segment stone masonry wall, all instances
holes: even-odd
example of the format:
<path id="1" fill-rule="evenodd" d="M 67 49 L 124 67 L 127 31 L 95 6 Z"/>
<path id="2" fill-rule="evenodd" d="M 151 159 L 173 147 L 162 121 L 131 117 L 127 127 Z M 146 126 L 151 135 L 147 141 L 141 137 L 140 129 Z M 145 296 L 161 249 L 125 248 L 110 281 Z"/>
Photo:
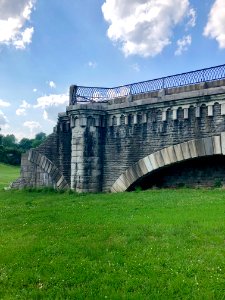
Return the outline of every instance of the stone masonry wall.
<path id="1" fill-rule="evenodd" d="M 194 147 L 198 144 L 198 140 L 202 143 L 201 139 L 208 138 L 204 143 L 205 147 L 220 139 L 220 133 L 225 132 L 225 80 L 218 81 L 160 91 L 111 100 L 107 103 L 85 103 L 68 106 L 65 113 L 60 113 L 56 128 L 53 134 L 49 136 L 47 141 L 34 151 L 42 155 L 30 162 L 29 156 L 23 156 L 21 171 L 21 179 L 31 177 L 30 185 L 52 185 L 56 187 L 63 187 L 67 186 L 79 192 L 86 192 L 109 191 L 122 174 L 140 160 L 151 154 L 167 147 L 183 143 L 195 140 Z M 212 154 L 220 154 L 215 148 Z"/>

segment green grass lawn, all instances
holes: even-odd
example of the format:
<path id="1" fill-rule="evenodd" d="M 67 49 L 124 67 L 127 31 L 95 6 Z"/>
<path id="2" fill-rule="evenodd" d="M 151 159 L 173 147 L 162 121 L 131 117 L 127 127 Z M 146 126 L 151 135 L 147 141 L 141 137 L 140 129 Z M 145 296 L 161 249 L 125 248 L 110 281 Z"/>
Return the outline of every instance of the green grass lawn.
<path id="1" fill-rule="evenodd" d="M 0 189 L 1 189 L 5 187 L 9 186 L 10 182 L 11 182 L 17 178 L 19 177 L 20 168 L 16 166 L 12 166 L 0 163 Z"/>
<path id="2" fill-rule="evenodd" d="M 177 190 L 160 190 L 115 194 L 85 194 L 57 193 L 45 191 L 0 191 L 0 299 L 225 299 L 225 191 L 219 189 L 209 190 L 181 189 Z"/>

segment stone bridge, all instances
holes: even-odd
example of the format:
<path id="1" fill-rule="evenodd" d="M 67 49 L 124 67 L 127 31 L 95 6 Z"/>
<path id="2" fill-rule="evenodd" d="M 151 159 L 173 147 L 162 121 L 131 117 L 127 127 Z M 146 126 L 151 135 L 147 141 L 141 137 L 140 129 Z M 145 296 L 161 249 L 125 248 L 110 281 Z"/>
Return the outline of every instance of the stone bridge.
<path id="1" fill-rule="evenodd" d="M 94 192 L 105 191 L 120 192 L 133 189 L 137 186 L 148 188 L 156 186 L 162 187 L 191 186 L 212 186 L 216 184 L 225 184 L 225 65 L 213 68 L 201 70 L 158 79 L 154 81 L 143 82 L 139 91 L 136 84 L 110 89 L 85 88 L 74 86 L 70 87 L 70 105 L 66 108 L 66 112 L 59 114 L 57 126 L 54 131 L 42 145 L 29 151 L 22 156 L 21 178 L 12 184 L 13 187 L 36 186 L 51 186 L 57 188 L 70 188 L 80 192 Z M 193 82 L 193 76 L 201 73 L 203 77 Z M 168 84 L 174 81 L 174 77 L 178 81 L 174 84 Z"/>

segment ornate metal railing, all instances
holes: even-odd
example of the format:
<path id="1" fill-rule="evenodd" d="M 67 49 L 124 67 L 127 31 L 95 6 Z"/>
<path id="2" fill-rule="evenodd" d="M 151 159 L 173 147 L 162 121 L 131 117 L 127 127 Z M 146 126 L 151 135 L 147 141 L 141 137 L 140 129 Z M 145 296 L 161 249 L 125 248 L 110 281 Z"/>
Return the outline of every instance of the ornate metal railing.
<path id="1" fill-rule="evenodd" d="M 191 85 L 196 84 L 203 82 L 213 81 L 225 78 L 225 65 L 220 65 L 214 67 L 183 73 L 151 80 L 126 85 L 112 88 L 93 87 L 75 86 L 71 86 L 70 95 L 70 104 L 74 104 L 78 102 L 87 102 L 91 101 L 96 102 L 106 102 L 111 99 L 124 97 L 132 95 L 157 91 L 163 89 L 168 89 L 176 87 Z"/>

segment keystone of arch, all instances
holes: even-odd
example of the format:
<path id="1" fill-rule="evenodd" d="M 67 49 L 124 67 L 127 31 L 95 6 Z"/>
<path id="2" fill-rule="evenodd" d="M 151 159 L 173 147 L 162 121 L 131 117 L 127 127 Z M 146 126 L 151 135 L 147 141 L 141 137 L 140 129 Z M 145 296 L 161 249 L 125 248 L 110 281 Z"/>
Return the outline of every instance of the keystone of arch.
<path id="1" fill-rule="evenodd" d="M 225 155 L 225 132 L 222 132 L 221 134 L 210 137 L 195 139 L 185 142 L 164 148 L 148 155 L 132 165 L 123 173 L 119 177 L 114 183 L 111 188 L 111 192 L 123 192 L 127 190 L 133 183 L 150 173 L 165 166 L 171 165 L 180 162 L 190 159 L 200 157 L 216 155 Z"/>

